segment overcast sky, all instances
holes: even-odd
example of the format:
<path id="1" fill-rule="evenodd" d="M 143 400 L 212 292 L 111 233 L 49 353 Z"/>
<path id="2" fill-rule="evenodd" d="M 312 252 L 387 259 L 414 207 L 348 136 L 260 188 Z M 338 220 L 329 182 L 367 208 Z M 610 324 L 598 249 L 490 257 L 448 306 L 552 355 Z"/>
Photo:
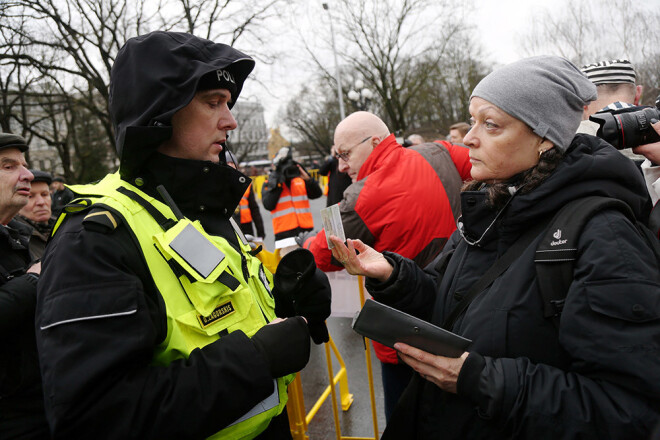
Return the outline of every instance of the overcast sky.
<path id="1" fill-rule="evenodd" d="M 306 60 L 308 55 L 300 48 L 288 47 L 292 32 L 298 31 L 304 35 L 314 34 L 323 35 L 327 39 L 329 24 L 327 13 L 321 8 L 322 0 L 312 0 L 302 4 L 294 13 L 285 36 L 280 40 L 275 36 L 273 40 L 278 47 L 284 49 L 284 56 L 272 66 L 258 65 L 255 73 L 264 80 L 261 86 L 251 81 L 249 93 L 253 99 L 258 99 L 265 107 L 266 123 L 269 128 L 277 125 L 278 117 L 288 99 L 298 91 L 301 83 L 311 76 L 312 68 Z M 530 29 L 533 16 L 537 16 L 544 11 L 557 12 L 557 8 L 562 7 L 567 3 L 561 0 L 474 0 L 474 11 L 466 18 L 476 26 L 476 40 L 481 44 L 485 60 L 492 63 L 507 64 L 523 57 L 519 42 Z M 334 62 L 328 41 L 316 39 L 313 43 L 314 51 L 334 73 Z M 660 7 L 660 0 L 644 0 L 648 7 Z M 333 0 L 327 1 L 332 9 Z M 343 88 L 347 90 L 346 79 Z"/>

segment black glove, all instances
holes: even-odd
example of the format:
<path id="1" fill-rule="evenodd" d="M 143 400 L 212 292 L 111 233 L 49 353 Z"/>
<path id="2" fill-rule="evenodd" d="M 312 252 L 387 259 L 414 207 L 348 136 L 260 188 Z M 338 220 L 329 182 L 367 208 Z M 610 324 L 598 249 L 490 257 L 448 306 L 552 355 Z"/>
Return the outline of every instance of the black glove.
<path id="1" fill-rule="evenodd" d="M 275 311 L 277 316 L 286 317 L 299 315 L 306 317 L 311 337 L 317 345 L 329 341 L 329 335 L 325 322 L 331 311 L 331 288 L 326 274 L 317 268 L 312 253 L 305 249 L 297 249 L 284 256 L 278 265 L 274 278 L 274 285 L 273 294 L 275 298 Z"/>
<path id="2" fill-rule="evenodd" d="M 257 350 L 261 352 L 268 361 L 270 374 L 275 378 L 284 376 L 302 370 L 309 360 L 310 354 L 309 331 L 303 317 L 297 316 L 278 323 L 265 325 L 254 334 L 251 339 Z"/>

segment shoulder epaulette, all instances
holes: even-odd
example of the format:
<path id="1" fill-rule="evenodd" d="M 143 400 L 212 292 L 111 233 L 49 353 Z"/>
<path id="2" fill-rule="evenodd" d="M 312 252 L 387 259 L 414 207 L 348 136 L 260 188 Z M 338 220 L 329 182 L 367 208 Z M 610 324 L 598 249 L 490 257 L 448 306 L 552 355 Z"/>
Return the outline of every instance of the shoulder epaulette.
<path id="1" fill-rule="evenodd" d="M 100 207 L 91 209 L 88 214 L 84 218 L 82 222 L 85 229 L 104 233 L 108 233 L 114 231 L 121 223 L 121 218 L 107 209 Z"/>

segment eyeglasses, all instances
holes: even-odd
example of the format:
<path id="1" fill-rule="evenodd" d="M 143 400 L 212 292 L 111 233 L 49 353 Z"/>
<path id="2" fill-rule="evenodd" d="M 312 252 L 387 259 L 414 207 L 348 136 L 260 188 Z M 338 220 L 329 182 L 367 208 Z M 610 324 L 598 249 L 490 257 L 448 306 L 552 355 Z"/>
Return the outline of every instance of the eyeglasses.
<path id="1" fill-rule="evenodd" d="M 337 152 L 335 155 L 337 158 L 341 159 L 346 162 L 347 162 L 350 156 L 352 149 L 372 138 L 372 136 L 368 136 L 356 144 L 347 149 L 348 150 L 342 153 Z"/>

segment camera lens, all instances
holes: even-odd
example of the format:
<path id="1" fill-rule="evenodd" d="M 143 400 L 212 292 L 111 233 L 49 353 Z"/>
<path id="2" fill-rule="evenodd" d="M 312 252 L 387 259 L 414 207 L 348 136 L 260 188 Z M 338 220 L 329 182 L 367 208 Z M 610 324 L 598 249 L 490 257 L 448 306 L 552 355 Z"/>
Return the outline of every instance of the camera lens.
<path id="1" fill-rule="evenodd" d="M 660 110 L 653 108 L 645 108 L 631 112 L 614 114 L 608 113 L 598 113 L 591 116 L 590 120 L 597 122 L 600 126 L 596 135 L 618 149 L 632 148 L 642 145 L 659 141 L 660 137 L 650 124 L 651 119 L 660 119 Z"/>
<path id="2" fill-rule="evenodd" d="M 650 121 L 652 118 L 658 119 L 660 116 L 660 111 L 653 108 L 646 108 L 635 112 L 621 114 L 621 120 L 622 132 L 621 136 L 622 142 L 622 148 L 631 148 L 658 141 L 660 137 L 651 126 Z"/>

